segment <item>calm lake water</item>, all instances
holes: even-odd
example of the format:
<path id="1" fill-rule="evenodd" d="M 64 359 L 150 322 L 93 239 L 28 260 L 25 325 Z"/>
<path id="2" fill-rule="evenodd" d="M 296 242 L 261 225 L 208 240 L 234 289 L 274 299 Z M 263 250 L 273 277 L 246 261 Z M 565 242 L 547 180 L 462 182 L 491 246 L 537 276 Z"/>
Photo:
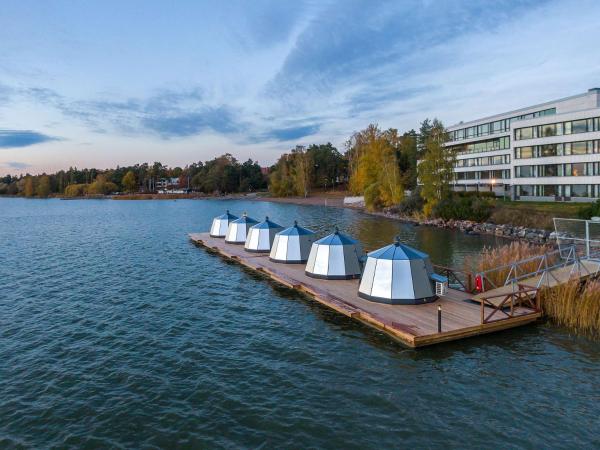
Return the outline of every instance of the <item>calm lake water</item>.
<path id="1" fill-rule="evenodd" d="M 186 233 L 207 230 L 213 217 L 228 208 L 236 214 L 245 211 L 259 219 L 266 215 L 285 226 L 296 220 L 323 233 L 337 225 L 362 241 L 366 249 L 388 244 L 395 235 L 430 254 L 434 262 L 458 266 L 484 246 L 497 244 L 493 237 L 472 237 L 444 230 L 414 227 L 348 210 L 243 201 L 79 201 L 0 199 L 0 447 L 258 448 L 557 448 L 590 448 L 600 446 L 600 343 L 571 336 L 564 330 L 544 324 L 414 351 L 403 348 L 384 336 L 325 309 L 305 298 L 191 245 Z"/>

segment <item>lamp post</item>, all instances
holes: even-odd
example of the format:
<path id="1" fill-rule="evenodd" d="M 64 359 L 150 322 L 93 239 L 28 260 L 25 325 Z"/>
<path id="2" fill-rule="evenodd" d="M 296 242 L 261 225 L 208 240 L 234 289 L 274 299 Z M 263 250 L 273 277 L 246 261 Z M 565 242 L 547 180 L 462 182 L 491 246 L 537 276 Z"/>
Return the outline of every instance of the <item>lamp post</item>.
<path id="1" fill-rule="evenodd" d="M 491 190 L 494 194 L 495 196 L 495 191 L 494 191 L 496 180 L 497 179 L 492 178 L 491 181 Z"/>

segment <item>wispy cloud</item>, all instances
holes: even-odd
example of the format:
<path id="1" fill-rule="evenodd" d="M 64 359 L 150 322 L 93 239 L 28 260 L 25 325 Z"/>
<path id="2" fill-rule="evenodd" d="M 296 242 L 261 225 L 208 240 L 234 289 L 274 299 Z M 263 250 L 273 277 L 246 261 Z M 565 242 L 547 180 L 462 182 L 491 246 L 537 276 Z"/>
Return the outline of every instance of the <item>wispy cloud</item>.
<path id="1" fill-rule="evenodd" d="M 31 165 L 27 163 L 14 161 L 10 161 L 8 162 L 2 163 L 2 167 L 3 166 L 11 169 L 22 170 L 32 166 Z"/>
<path id="2" fill-rule="evenodd" d="M 224 134 L 238 133 L 245 126 L 237 117 L 237 113 L 233 108 L 221 105 L 215 106 L 205 104 L 201 89 L 175 90 L 162 90 L 145 99 L 133 98 L 118 101 L 101 99 L 72 101 L 52 90 L 41 88 L 31 88 L 24 91 L 36 101 L 56 107 L 65 115 L 79 120 L 97 132 L 106 133 L 110 131 L 133 135 L 140 135 L 152 133 L 164 138 L 188 137 L 208 131 Z"/>
<path id="3" fill-rule="evenodd" d="M 10 87 L 0 83 L 0 104 L 8 102 L 9 99 L 13 91 Z"/>
<path id="4" fill-rule="evenodd" d="M 29 130 L 0 130 L 0 148 L 13 148 L 26 147 L 51 141 L 59 140 L 59 138 L 51 136 L 41 133 Z"/>
<path id="5" fill-rule="evenodd" d="M 150 2 L 145 10 L 145 21 L 133 21 L 139 10 L 129 4 L 120 4 L 117 18 L 106 3 L 56 9 L 69 26 L 57 30 L 54 22 L 24 8 L 18 16 L 0 16 L 0 38 L 11 55 L 0 64 L 0 102 L 11 102 L 11 108 L 2 108 L 2 127 L 55 130 L 58 135 L 80 134 L 73 142 L 91 142 L 89 147 L 119 160 L 124 149 L 132 149 L 135 157 L 153 147 L 157 153 L 149 157 L 161 158 L 165 150 L 186 160 L 193 151 L 208 159 L 223 150 L 271 159 L 293 143 L 332 142 L 340 147 L 350 134 L 372 122 L 404 129 L 416 128 L 425 117 L 436 116 L 451 123 L 584 91 L 600 80 L 600 62 L 589 55 L 597 54 L 599 2 L 582 0 L 576 6 L 557 0 L 437 1 L 299 0 L 292 2 L 273 2 L 269 0 L 213 2 L 209 9 L 197 2 L 166 7 Z M 19 74 L 39 73 L 30 77 L 5 71 L 2 64 L 19 68 Z M 91 158 L 98 153 L 79 147 L 74 150 Z M 21 116 L 13 122 L 4 121 L 17 115 L 20 107 Z M 40 122 L 28 124 L 38 116 Z"/>
<path id="6" fill-rule="evenodd" d="M 268 139 L 274 139 L 280 141 L 289 141 L 298 140 L 315 134 L 320 130 L 320 126 L 316 124 L 310 125 L 293 127 L 277 129 L 273 129 L 265 133 L 264 137 Z"/>

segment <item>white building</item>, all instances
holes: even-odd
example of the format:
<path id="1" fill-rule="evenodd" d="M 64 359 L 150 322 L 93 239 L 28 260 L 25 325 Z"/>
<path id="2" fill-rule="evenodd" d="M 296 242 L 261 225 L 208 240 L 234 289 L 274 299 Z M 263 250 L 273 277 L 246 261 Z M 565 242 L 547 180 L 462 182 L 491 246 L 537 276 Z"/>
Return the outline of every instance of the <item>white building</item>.
<path id="1" fill-rule="evenodd" d="M 493 191 L 498 195 L 520 200 L 565 201 L 590 201 L 600 198 L 600 88 L 593 88 L 582 94 L 468 122 L 462 122 L 448 128 L 451 140 L 445 145 L 455 152 L 456 160 L 454 189 L 458 191 Z"/>

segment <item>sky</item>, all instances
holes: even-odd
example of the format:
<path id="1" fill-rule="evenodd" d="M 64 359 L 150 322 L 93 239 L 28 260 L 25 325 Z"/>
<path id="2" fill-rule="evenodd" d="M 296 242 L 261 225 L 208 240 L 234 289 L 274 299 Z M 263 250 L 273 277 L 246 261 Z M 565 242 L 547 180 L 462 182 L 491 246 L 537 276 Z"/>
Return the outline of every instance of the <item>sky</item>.
<path id="1" fill-rule="evenodd" d="M 266 166 L 274 163 L 279 155 L 297 145 L 332 142 L 342 151 L 350 135 L 372 123 L 405 131 L 417 128 L 423 119 L 437 117 L 448 125 L 581 93 L 600 84 L 600 1 L 507 0 L 483 1 L 428 0 L 414 1 L 295 0 L 59 1 L 0 0 L 0 174 L 52 172 L 69 166 L 103 168 L 158 161 L 173 167 L 206 160 L 227 152 L 242 160 L 251 158 Z"/>

